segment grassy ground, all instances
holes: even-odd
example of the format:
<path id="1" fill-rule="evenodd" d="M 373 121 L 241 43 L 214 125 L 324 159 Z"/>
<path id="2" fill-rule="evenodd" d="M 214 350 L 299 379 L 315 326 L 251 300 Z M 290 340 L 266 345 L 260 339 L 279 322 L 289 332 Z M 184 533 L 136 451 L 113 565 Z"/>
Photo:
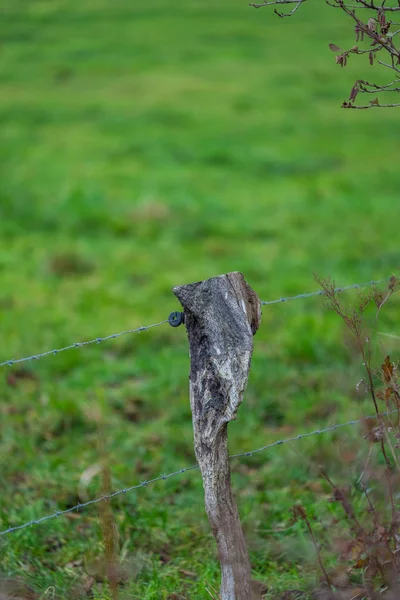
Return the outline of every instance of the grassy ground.
<path id="1" fill-rule="evenodd" d="M 170 287 L 239 269 L 264 300 L 316 289 L 313 272 L 345 284 L 387 276 L 398 268 L 398 112 L 344 111 L 339 108 L 356 77 L 369 77 L 370 68 L 359 63 L 339 71 L 327 43 L 352 44 L 351 30 L 337 12 L 316 1 L 283 22 L 268 12 L 251 10 L 245 3 L 155 1 L 148 5 L 127 1 L 5 0 L 1 26 L 0 105 L 0 301 L 1 361 L 163 320 L 178 306 Z M 114 490 L 194 463 L 188 391 L 188 349 L 184 330 L 165 326 L 0 372 L 1 416 L 0 467 L 0 528 L 17 525 L 101 494 L 100 475 L 80 479 L 106 455 Z M 363 368 L 337 317 L 327 311 L 319 297 L 264 308 L 262 328 L 256 337 L 252 371 L 245 402 L 229 432 L 231 453 L 253 449 L 270 441 L 372 412 L 354 390 Z M 324 463 L 333 475 L 351 482 L 359 476 L 360 464 L 354 448 L 360 433 L 352 428 L 282 447 L 233 463 L 233 481 L 249 545 L 255 577 L 267 584 L 271 598 L 290 588 L 306 589 L 315 580 L 313 552 L 302 524 L 292 524 L 290 510 L 295 500 L 306 504 L 321 535 L 333 511 L 314 465 Z M 205 517 L 199 473 L 194 471 L 117 498 L 111 504 L 124 572 L 120 598 L 201 600 L 209 597 L 206 587 L 217 588 L 219 575 L 214 546 Z M 56 598 L 112 597 L 103 575 L 104 534 L 96 507 L 65 517 L 0 538 L 1 570 L 4 576 L 20 576 L 27 585 L 23 597 Z M 396 304 L 383 315 L 382 330 L 395 333 Z M 352 457 L 342 468 L 344 452 Z"/>

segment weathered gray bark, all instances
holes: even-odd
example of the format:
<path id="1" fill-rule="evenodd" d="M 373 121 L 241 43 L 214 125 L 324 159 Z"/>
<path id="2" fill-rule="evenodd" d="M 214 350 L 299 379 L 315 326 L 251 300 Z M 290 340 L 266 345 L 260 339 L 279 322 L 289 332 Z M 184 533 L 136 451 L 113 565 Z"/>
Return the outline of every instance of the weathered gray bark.
<path id="1" fill-rule="evenodd" d="M 194 431 L 194 444 L 196 456 L 202 475 L 205 494 L 205 504 L 212 531 L 216 539 L 221 567 L 221 600 L 251 600 L 259 597 L 252 584 L 250 563 L 237 508 L 231 491 L 229 458 L 227 444 L 227 424 L 235 418 L 247 384 L 253 347 L 253 337 L 259 326 L 261 314 L 261 304 L 256 294 L 245 281 L 241 273 L 234 272 L 197 283 L 176 287 L 173 291 L 183 306 L 190 347 L 191 366 L 190 375 L 190 398 Z"/>

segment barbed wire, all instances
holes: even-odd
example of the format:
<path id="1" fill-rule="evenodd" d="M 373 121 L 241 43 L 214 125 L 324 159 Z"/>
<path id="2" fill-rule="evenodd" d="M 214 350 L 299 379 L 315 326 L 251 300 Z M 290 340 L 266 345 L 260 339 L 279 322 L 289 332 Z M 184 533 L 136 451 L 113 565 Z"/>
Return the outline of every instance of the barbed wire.
<path id="1" fill-rule="evenodd" d="M 63 510 L 58 510 L 51 514 L 40 518 L 29 521 L 17 526 L 10 527 L 4 531 L 0 531 L 0 537 L 34 525 L 38 525 L 44 522 L 84 508 L 132 491 L 149 485 L 199 468 L 197 464 L 166 474 L 162 474 L 155 478 L 143 481 L 141 483 L 125 488 L 121 489 L 109 494 L 105 494 L 95 499 L 84 502 Z M 241 457 L 250 457 L 256 454 L 275 447 L 288 443 L 301 440 L 312 436 L 334 431 L 347 426 L 359 424 L 366 420 L 377 419 L 377 414 L 353 420 L 344 423 L 335 425 L 305 433 L 282 440 L 278 440 L 254 450 L 231 455 L 229 458 L 233 459 Z M 382 417 L 397 412 L 397 409 L 381 414 Z"/>
<path id="2" fill-rule="evenodd" d="M 343 423 L 331 426 L 321 429 L 319 429 L 282 440 L 279 440 L 261 447 L 255 450 L 237 454 L 231 455 L 230 459 L 242 457 L 252 456 L 267 449 L 287 443 L 300 440 L 312 436 L 334 431 L 347 426 L 359 424 L 364 421 L 378 418 L 376 414 Z M 399 412 L 395 409 L 381 414 L 381 417 L 387 416 L 395 412 Z"/>
<path id="3" fill-rule="evenodd" d="M 26 357 L 15 359 L 10 359 L 0 363 L 0 367 L 11 366 L 24 362 L 37 360 L 52 355 L 56 355 L 67 350 L 81 348 L 90 344 L 99 343 L 125 335 L 135 333 L 139 333 L 170 322 L 168 319 L 157 323 L 116 333 L 88 341 L 72 343 L 62 348 L 47 351 Z M 320 296 L 325 295 L 325 291 L 321 290 L 315 292 L 299 294 L 294 296 L 286 297 L 270 301 L 262 301 L 261 305 L 270 305 L 315 296 Z M 335 288 L 335 292 L 342 292 L 347 290 L 360 288 L 381 283 L 388 280 L 388 278 L 359 284 L 354 284 L 347 286 Z"/>
<path id="4" fill-rule="evenodd" d="M 174 472 L 164 475 L 163 474 L 153 479 L 143 481 L 139 484 L 118 490 L 112 493 L 103 495 L 95 499 L 80 503 L 67 509 L 55 511 L 54 513 L 45 516 L 38 519 L 35 519 L 18 526 L 11 527 L 6 530 L 0 532 L 0 536 L 2 536 L 28 527 L 33 525 L 37 525 L 44 522 L 72 512 L 77 511 L 88 506 L 99 503 L 103 501 L 111 499 L 115 497 L 149 485 L 158 481 L 166 480 L 172 477 L 200 467 L 197 464 L 192 466 L 183 468 Z"/>
<path id="5" fill-rule="evenodd" d="M 62 348 L 55 349 L 27 357 L 16 359 L 11 359 L 0 363 L 0 367 L 7 366 L 12 366 L 19 363 L 36 360 L 51 355 L 56 355 L 67 350 L 77 348 L 81 348 L 88 345 L 96 343 L 100 343 L 108 340 L 117 338 L 124 335 L 146 331 L 152 328 L 160 326 L 168 322 L 168 320 L 164 320 L 164 321 L 146 326 L 141 327 L 116 333 L 103 337 L 99 337 L 92 340 L 81 342 L 76 342 Z"/>
<path id="6" fill-rule="evenodd" d="M 270 305 L 304 298 L 308 298 L 314 296 L 322 296 L 327 294 L 324 290 L 320 290 L 315 292 L 299 294 L 294 296 L 286 297 L 270 301 L 262 301 L 261 304 L 264 305 Z M 346 291 L 352 289 L 356 289 L 373 285 L 377 285 L 389 280 L 387 278 L 379 280 L 373 280 L 368 282 L 341 287 L 338 287 L 333 290 L 336 292 L 341 292 Z"/>

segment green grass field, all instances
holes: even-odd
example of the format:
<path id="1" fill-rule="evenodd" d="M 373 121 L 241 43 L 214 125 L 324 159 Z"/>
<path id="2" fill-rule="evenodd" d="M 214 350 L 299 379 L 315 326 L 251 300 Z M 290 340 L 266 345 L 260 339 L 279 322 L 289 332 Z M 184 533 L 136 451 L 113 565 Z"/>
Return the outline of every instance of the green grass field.
<path id="1" fill-rule="evenodd" d="M 93 0 L 4 0 L 0 28 L 0 170 L 0 362 L 163 320 L 179 306 L 170 288 L 234 270 L 241 271 L 263 301 L 318 289 L 312 275 L 331 276 L 340 286 L 385 277 L 398 269 L 399 194 L 400 176 L 398 163 L 399 113 L 391 110 L 346 111 L 339 108 L 357 77 L 372 78 L 370 66 L 353 60 L 346 69 L 338 69 L 327 44 L 354 45 L 352 31 L 344 18 L 321 2 L 310 2 L 292 19 L 281 20 L 266 10 L 252 10 L 244 1 L 140 2 Z M 106 456 L 113 491 L 195 463 L 188 393 L 188 345 L 184 330 L 164 326 L 0 372 L 0 530 L 35 519 L 101 494 L 101 476 L 94 474 L 82 483 L 82 476 Z M 354 388 L 362 376 L 362 365 L 338 317 L 327 311 L 320 297 L 264 308 L 262 326 L 256 336 L 252 370 L 245 400 L 229 433 L 231 453 L 250 450 L 278 439 L 374 412 Z M 265 583 L 271 599 L 292 588 L 306 590 L 316 582 L 315 557 L 303 525 L 291 522 L 291 508 L 296 501 L 305 503 L 321 536 L 334 512 L 326 487 L 319 482 L 317 465 L 323 463 L 332 475 L 349 483 L 358 479 L 362 461 L 360 431 L 354 427 L 287 445 L 232 463 L 233 481 L 256 578 Z M 111 504 L 122 568 L 119 598 L 206 600 L 212 587 L 218 590 L 219 572 L 214 543 L 206 520 L 199 471 L 194 471 L 116 498 Z M 2 577 L 17 577 L 28 586 L 18 595 L 25 598 L 112 598 L 104 573 L 104 540 L 97 505 L 69 517 L 62 517 L 0 538 Z M 398 334 L 398 301 L 381 316 L 380 331 Z M 381 337 L 379 356 L 397 349 L 396 341 Z"/>

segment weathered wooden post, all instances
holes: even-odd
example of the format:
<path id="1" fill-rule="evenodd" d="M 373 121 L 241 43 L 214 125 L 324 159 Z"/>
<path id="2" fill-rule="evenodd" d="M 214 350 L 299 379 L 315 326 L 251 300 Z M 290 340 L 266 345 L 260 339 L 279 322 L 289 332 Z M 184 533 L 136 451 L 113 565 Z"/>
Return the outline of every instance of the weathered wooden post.
<path id="1" fill-rule="evenodd" d="M 259 326 L 261 315 L 260 299 L 245 281 L 242 273 L 234 272 L 196 283 L 175 287 L 173 291 L 184 308 L 184 318 L 189 340 L 191 364 L 190 375 L 190 396 L 194 433 L 195 454 L 201 470 L 205 494 L 205 505 L 212 531 L 216 539 L 221 567 L 221 600 L 258 600 L 260 596 L 251 580 L 251 567 L 237 507 L 231 491 L 230 468 L 227 441 L 227 424 L 235 418 L 247 384 L 253 348 L 253 337 Z"/>

